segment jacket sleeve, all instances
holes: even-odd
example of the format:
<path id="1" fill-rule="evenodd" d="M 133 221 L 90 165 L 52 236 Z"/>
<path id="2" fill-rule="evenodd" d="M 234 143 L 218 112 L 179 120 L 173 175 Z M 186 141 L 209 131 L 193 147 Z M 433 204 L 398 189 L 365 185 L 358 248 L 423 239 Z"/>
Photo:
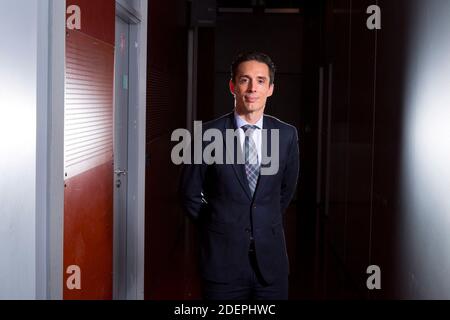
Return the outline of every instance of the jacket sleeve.
<path id="1" fill-rule="evenodd" d="M 196 220 L 198 219 L 202 210 L 206 205 L 206 201 L 203 195 L 203 188 L 207 166 L 206 164 L 184 164 L 181 172 L 181 176 L 179 188 L 179 194 L 182 207 L 185 213 L 190 217 Z"/>
<path id="2" fill-rule="evenodd" d="M 291 140 L 287 162 L 285 169 L 283 173 L 281 189 L 281 209 L 283 213 L 284 213 L 293 197 L 296 190 L 297 182 L 299 174 L 299 147 L 297 130 L 293 127 L 292 133 Z"/>

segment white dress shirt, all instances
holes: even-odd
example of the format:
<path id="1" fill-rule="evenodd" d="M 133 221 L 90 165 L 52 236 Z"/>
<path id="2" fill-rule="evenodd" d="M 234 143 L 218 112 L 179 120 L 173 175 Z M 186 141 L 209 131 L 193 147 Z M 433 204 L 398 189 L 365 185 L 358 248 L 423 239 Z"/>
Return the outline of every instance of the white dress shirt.
<path id="1" fill-rule="evenodd" d="M 258 157 L 258 162 L 259 166 L 261 164 L 262 150 L 262 136 L 263 120 L 263 116 L 254 124 L 259 128 L 255 130 L 254 131 L 253 133 L 250 137 L 255 143 L 257 151 Z M 234 115 L 236 123 L 239 133 L 239 138 L 241 147 L 241 151 L 244 152 L 245 133 L 242 127 L 246 125 L 251 125 L 251 124 L 247 122 L 242 118 L 235 112 L 234 111 Z"/>

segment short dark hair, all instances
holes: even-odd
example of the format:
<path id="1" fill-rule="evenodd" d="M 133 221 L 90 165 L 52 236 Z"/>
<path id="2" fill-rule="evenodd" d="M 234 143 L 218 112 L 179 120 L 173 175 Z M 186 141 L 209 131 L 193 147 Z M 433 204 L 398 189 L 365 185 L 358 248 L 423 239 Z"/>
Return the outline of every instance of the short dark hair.
<path id="1" fill-rule="evenodd" d="M 235 78 L 239 65 L 244 62 L 249 61 L 257 61 L 265 64 L 269 67 L 270 84 L 273 84 L 274 82 L 276 67 L 271 58 L 266 54 L 259 52 L 252 51 L 254 52 L 243 52 L 238 54 L 235 58 L 231 65 L 231 78 L 233 82 L 235 82 Z"/>

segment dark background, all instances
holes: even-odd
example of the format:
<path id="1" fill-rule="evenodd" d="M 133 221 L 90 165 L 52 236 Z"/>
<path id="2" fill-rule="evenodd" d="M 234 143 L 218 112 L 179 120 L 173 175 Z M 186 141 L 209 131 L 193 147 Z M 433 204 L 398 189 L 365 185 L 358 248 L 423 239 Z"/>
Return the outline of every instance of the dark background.
<path id="1" fill-rule="evenodd" d="M 240 51 L 255 50 L 269 54 L 277 66 L 274 95 L 268 101 L 266 112 L 296 126 L 299 132 L 301 161 L 298 191 L 287 212 L 285 224 L 291 268 L 290 283 L 290 299 L 369 299 L 418 298 L 425 296 L 426 281 L 440 282 L 438 275 L 430 280 L 425 269 L 417 265 L 403 264 L 401 248 L 404 231 L 402 222 L 409 214 L 402 206 L 402 169 L 404 121 L 408 111 L 405 99 L 409 42 L 414 33 L 414 13 L 427 9 L 429 2 L 400 0 L 230 1 L 158 1 L 149 1 L 149 49 L 147 130 L 146 267 L 145 298 L 150 299 L 195 299 L 200 298 L 195 229 L 185 218 L 178 205 L 176 196 L 179 168 L 170 162 L 171 136 L 173 129 L 187 127 L 189 29 L 193 33 L 194 49 L 193 120 L 208 121 L 232 110 L 234 101 L 228 90 L 229 66 L 234 56 Z M 376 3 L 382 10 L 382 30 L 370 30 L 366 27 L 367 7 Z M 374 264 L 380 266 L 382 274 L 382 290 L 367 290 L 367 267 Z M 266 12 L 269 8 L 299 9 L 297 13 Z M 433 7 L 438 12 L 440 3 L 448 9 L 446 2 L 436 0 Z M 435 292 L 445 296 L 445 290 Z"/>

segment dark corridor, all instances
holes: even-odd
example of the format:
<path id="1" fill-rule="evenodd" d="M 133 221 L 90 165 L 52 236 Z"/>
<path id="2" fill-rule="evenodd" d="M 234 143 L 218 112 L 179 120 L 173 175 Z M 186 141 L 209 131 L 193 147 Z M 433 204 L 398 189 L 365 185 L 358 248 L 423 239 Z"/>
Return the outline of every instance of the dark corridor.
<path id="1" fill-rule="evenodd" d="M 277 66 L 274 96 L 268 100 L 267 113 L 297 126 L 300 142 L 300 175 L 297 193 L 285 216 L 285 227 L 290 265 L 290 299 L 387 299 L 420 296 L 417 289 L 425 278 L 423 271 L 404 245 L 408 215 L 404 205 L 410 194 L 404 189 L 402 163 L 405 147 L 405 120 L 408 116 L 407 77 L 411 69 L 408 59 L 414 38 L 412 34 L 414 21 L 425 2 L 400 0 L 242 1 L 188 1 L 178 0 L 173 2 L 149 1 L 149 48 L 147 133 L 146 204 L 146 299 L 199 299 L 200 292 L 196 261 L 197 257 L 195 228 L 184 216 L 177 204 L 177 184 L 180 168 L 170 162 L 170 135 L 175 128 L 187 128 L 193 120 L 209 121 L 233 109 L 233 101 L 228 89 L 229 65 L 235 53 L 247 50 L 263 51 L 272 57 Z M 366 269 L 371 265 L 381 266 L 383 290 L 369 290 L 366 281 L 370 275 Z M 372 4 L 382 8 L 382 29 L 371 29 L 366 25 L 371 14 L 366 11 Z M 403 258 L 413 262 L 407 266 L 401 263 Z"/>

